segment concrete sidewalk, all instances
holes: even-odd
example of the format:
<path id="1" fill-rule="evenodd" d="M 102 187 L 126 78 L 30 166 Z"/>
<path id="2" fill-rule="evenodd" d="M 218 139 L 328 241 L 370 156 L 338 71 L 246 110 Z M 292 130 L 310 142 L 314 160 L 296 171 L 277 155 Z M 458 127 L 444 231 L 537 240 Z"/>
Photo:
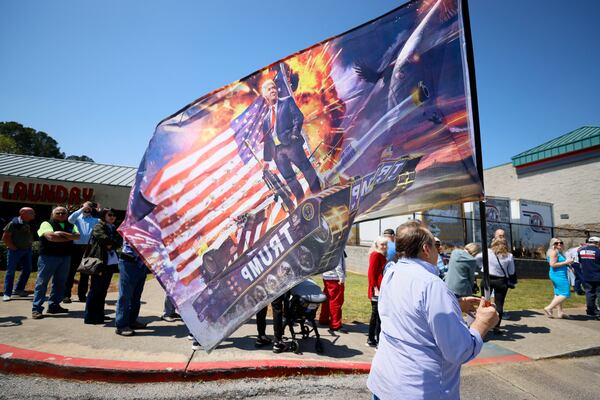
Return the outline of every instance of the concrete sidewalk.
<path id="1" fill-rule="evenodd" d="M 349 332 L 332 334 L 325 328 L 320 329 L 325 352 L 320 355 L 315 353 L 313 337 L 300 341 L 301 355 L 289 352 L 274 354 L 270 347 L 256 348 L 254 344 L 256 332 L 254 319 L 244 325 L 210 354 L 200 351 L 192 352 L 190 341 L 186 339 L 187 331 L 182 322 L 168 323 L 160 319 L 164 293 L 155 279 L 148 281 L 142 298 L 141 321 L 150 323 L 146 329 L 137 331 L 134 337 L 122 337 L 115 334 L 114 321 L 110 321 L 105 325 L 87 325 L 83 323 L 84 304 L 76 302 L 65 305 L 71 313 L 63 315 L 47 315 L 41 320 L 31 320 L 31 298 L 18 298 L 0 304 L 0 371 L 41 374 L 82 379 L 133 381 L 182 380 L 192 378 L 206 380 L 234 377 L 275 376 L 303 374 L 353 373 L 367 373 L 376 350 L 366 346 L 367 324 L 354 322 L 346 324 Z M 510 312 L 504 325 L 507 333 L 501 336 L 490 336 L 480 354 L 471 364 L 524 361 L 532 359 L 600 353 L 600 321 L 587 319 L 582 310 L 567 310 L 573 318 L 560 320 L 547 318 L 541 311 Z M 117 293 L 109 293 L 107 310 L 113 318 Z M 269 326 L 267 332 L 273 332 Z"/>

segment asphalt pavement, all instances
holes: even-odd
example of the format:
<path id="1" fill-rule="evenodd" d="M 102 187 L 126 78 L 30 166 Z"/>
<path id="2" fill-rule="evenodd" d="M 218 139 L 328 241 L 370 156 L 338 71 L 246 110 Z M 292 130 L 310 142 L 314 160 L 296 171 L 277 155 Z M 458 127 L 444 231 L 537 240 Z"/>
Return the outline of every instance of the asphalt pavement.
<path id="1" fill-rule="evenodd" d="M 185 382 L 129 383 L 86 382 L 19 375 L 4 375 L 0 374 L 0 400 L 80 399 L 101 400 L 115 399 L 124 400 L 199 400 L 228 399 L 277 400 L 284 399 L 307 400 L 325 400 L 372 399 L 366 384 L 367 377 L 363 374 L 347 375 L 301 376 L 283 378 L 264 378 L 214 381 L 210 382 L 189 381 Z M 596 379 L 600 373 L 600 356 L 468 366 L 461 370 L 461 400 L 533 400 L 537 399 L 552 400 L 576 399 L 581 400 L 597 400 L 600 392 L 600 380 Z"/>
<path id="2" fill-rule="evenodd" d="M 325 328 L 320 328 L 324 350 L 323 354 L 316 354 L 314 337 L 300 340 L 300 354 L 289 352 L 274 354 L 269 347 L 255 347 L 256 329 L 254 320 L 248 321 L 211 353 L 191 350 L 191 341 L 187 340 L 187 330 L 181 321 L 171 323 L 160 320 L 165 295 L 155 279 L 147 282 L 142 298 L 141 321 L 148 323 L 147 329 L 139 330 L 131 338 L 115 335 L 114 320 L 102 325 L 87 325 L 83 323 L 84 303 L 75 302 L 64 306 L 71 312 L 63 315 L 48 315 L 40 320 L 31 320 L 31 298 L 20 298 L 0 303 L 0 371 L 12 373 L 35 373 L 49 376 L 106 381 L 139 382 L 158 381 L 209 380 L 236 378 L 290 376 L 299 374 L 320 375 L 335 373 L 367 373 L 376 350 L 366 346 L 367 324 L 356 322 L 346 323 L 347 333 L 330 332 Z M 505 334 L 488 336 L 480 354 L 470 365 L 524 362 L 530 360 L 600 354 L 600 321 L 587 319 L 583 309 L 568 309 L 569 319 L 548 319 L 540 309 L 505 313 L 508 319 L 503 323 Z M 109 293 L 107 300 L 107 312 L 113 319 L 117 293 Z"/>

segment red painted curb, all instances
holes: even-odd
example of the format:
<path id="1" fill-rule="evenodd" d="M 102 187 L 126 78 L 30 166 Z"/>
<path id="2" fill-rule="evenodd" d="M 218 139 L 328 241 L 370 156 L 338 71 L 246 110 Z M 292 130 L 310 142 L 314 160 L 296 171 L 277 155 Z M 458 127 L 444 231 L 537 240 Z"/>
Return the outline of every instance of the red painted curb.
<path id="1" fill-rule="evenodd" d="M 513 362 L 517 362 L 532 361 L 529 357 L 519 354 L 515 353 L 515 354 L 483 358 L 476 358 L 465 365 L 479 365 L 496 363 Z"/>
<path id="2" fill-rule="evenodd" d="M 331 362 L 315 360 L 257 360 L 190 363 L 186 372 L 185 367 L 186 363 L 144 362 L 76 358 L 18 348 L 0 344 L 0 371 L 21 374 L 38 374 L 46 376 L 69 379 L 135 383 L 194 380 L 207 381 L 211 380 L 265 377 L 276 377 L 300 375 L 357 374 L 369 373 L 370 363 Z"/>
<path id="3" fill-rule="evenodd" d="M 188 381 L 192 380 L 207 381 L 213 380 L 306 375 L 351 374 L 367 374 L 370 370 L 370 363 L 335 362 L 314 360 L 262 360 L 203 362 L 191 363 L 185 371 L 185 363 L 121 361 L 113 360 L 76 358 L 24 349 L 2 344 L 0 344 L 0 371 L 7 373 L 24 374 L 37 374 L 50 377 L 67 379 L 130 383 L 177 381 Z M 466 365 L 477 365 L 494 363 L 530 361 L 529 358 L 520 354 L 511 354 L 502 356 L 474 359 Z"/>

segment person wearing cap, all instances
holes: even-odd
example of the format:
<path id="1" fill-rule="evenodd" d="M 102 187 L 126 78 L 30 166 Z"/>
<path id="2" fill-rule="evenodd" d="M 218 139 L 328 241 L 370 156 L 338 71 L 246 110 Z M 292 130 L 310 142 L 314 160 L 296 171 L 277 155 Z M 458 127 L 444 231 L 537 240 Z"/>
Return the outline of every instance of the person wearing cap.
<path id="1" fill-rule="evenodd" d="M 587 315 L 600 319 L 600 312 L 598 308 L 598 304 L 600 297 L 600 237 L 593 236 L 589 238 L 588 237 L 586 245 L 581 247 L 578 252 L 579 263 L 581 264 L 582 271 L 584 282 L 584 287 L 586 295 L 586 311 Z"/>
<path id="2" fill-rule="evenodd" d="M 447 265 L 444 262 L 444 256 L 443 258 L 444 253 L 442 253 L 441 248 L 441 241 L 438 237 L 434 237 L 434 241 L 436 249 L 438 253 L 437 261 L 436 264 L 440 278 L 442 278 L 443 279 L 448 269 Z"/>
<path id="3" fill-rule="evenodd" d="M 383 236 L 388 239 L 387 254 L 387 262 L 391 262 L 389 261 L 395 262 L 396 260 L 396 254 L 395 237 L 395 233 L 393 229 L 387 229 L 383 231 Z"/>

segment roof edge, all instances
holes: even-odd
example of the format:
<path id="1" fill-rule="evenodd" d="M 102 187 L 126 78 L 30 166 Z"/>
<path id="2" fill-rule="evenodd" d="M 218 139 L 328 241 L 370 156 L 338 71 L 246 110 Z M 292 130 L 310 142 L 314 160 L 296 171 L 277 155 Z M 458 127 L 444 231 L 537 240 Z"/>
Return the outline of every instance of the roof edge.
<path id="1" fill-rule="evenodd" d="M 126 168 L 137 169 L 138 167 L 102 163 L 85 161 L 75 160 L 70 160 L 57 158 L 37 156 L 20 154 L 10 153 L 6 153 L 0 152 L 0 156 L 6 155 L 9 156 L 13 156 L 25 158 L 40 159 L 45 159 L 49 160 L 66 162 L 75 163 L 80 163 L 91 164 L 99 166 L 117 167 Z"/>
<path id="2" fill-rule="evenodd" d="M 547 141 L 534 147 L 517 154 L 517 155 L 511 157 L 511 160 L 515 161 L 515 159 L 523 156 L 530 152 L 534 152 L 536 149 L 565 136 L 569 135 L 581 129 L 590 128 L 600 129 L 600 126 L 584 125 L 557 137 Z M 564 144 L 560 144 L 543 150 L 545 151 L 554 149 L 566 145 Z M 568 143 L 571 144 L 580 142 L 584 140 L 588 140 L 590 138 L 581 139 Z M 596 136 L 600 136 L 600 132 L 599 134 Z M 590 136 L 595 137 L 596 135 Z"/>

